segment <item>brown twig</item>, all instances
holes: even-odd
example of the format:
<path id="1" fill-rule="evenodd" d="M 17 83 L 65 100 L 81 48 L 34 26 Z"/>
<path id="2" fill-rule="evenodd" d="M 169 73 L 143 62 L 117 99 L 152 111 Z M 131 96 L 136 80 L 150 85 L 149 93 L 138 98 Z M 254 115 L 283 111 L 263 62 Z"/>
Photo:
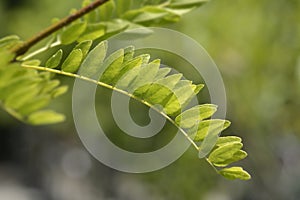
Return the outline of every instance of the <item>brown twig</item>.
<path id="1" fill-rule="evenodd" d="M 21 45 L 16 47 L 12 49 L 12 52 L 15 53 L 15 57 L 25 54 L 30 48 L 39 42 L 53 33 L 83 16 L 88 13 L 92 11 L 109 0 L 96 0 L 89 5 L 79 10 L 73 14 L 69 16 L 62 19 L 56 23 L 50 26 L 36 35 L 26 41 Z"/>

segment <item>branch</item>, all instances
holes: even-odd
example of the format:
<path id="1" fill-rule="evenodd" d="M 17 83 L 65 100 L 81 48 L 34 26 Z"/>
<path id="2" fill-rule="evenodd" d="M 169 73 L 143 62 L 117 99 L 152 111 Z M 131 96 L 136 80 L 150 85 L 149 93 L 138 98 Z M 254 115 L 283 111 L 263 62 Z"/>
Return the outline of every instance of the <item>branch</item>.
<path id="1" fill-rule="evenodd" d="M 11 50 L 15 55 L 15 57 L 17 57 L 24 54 L 33 46 L 42 40 L 64 27 L 88 13 L 92 11 L 109 0 L 97 0 L 95 1 L 89 5 L 79 10 L 73 14 L 69 16 L 62 19 L 56 23 L 50 26 L 36 35 L 26 41 L 21 45 L 16 47 Z"/>

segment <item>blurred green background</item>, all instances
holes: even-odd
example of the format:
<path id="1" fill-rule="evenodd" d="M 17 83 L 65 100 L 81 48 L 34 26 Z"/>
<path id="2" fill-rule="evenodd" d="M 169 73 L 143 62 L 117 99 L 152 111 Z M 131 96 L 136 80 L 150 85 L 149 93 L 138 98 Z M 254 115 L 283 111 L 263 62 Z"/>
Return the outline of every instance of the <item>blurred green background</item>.
<path id="1" fill-rule="evenodd" d="M 54 102 L 52 106 L 68 115 L 68 120 L 63 124 L 41 127 L 34 127 L 21 124 L 0 110 L 0 200 L 21 200 L 25 199 L 58 200 L 92 200 L 96 199 L 111 200 L 170 199 L 174 200 L 193 199 L 202 200 L 260 199 L 267 200 L 286 199 L 295 200 L 300 199 L 300 100 L 300 0 L 250 0 L 230 0 L 226 1 L 214 0 L 188 14 L 177 24 L 167 26 L 182 32 L 198 41 L 208 52 L 216 63 L 223 77 L 227 93 L 228 102 L 228 119 L 232 121 L 232 125 L 224 134 L 233 134 L 242 137 L 249 157 L 239 163 L 253 175 L 251 181 L 228 181 L 217 175 L 205 162 L 198 159 L 194 150 L 190 149 L 177 161 L 164 169 L 146 174 L 129 174 L 118 172 L 103 165 L 89 155 L 82 145 L 74 128 L 71 111 L 71 92 Z M 82 0 L 55 2 L 51 0 L 34 1 L 30 0 L 1 0 L 0 5 L 0 37 L 16 33 L 25 39 L 48 26 L 52 18 L 65 16 L 71 8 L 80 6 Z M 99 97 L 99 107 L 107 108 L 106 98 Z M 111 132 L 117 130 L 113 124 L 106 122 Z M 63 82 L 72 86 L 72 79 L 62 79 Z"/>

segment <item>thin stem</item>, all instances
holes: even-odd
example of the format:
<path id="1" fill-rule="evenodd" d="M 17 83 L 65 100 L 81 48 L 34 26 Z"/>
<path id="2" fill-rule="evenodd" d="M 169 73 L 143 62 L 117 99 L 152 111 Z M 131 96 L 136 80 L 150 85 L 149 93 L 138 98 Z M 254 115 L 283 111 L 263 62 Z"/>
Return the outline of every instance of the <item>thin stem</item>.
<path id="1" fill-rule="evenodd" d="M 179 129 L 182 133 L 195 148 L 198 152 L 199 151 L 199 147 L 197 145 L 188 135 L 182 128 L 178 126 L 174 120 L 164 113 L 162 112 L 158 109 L 147 102 L 143 100 L 140 99 L 132 94 L 127 92 L 127 91 L 122 90 L 107 84 L 90 78 L 76 74 L 71 73 L 58 70 L 44 67 L 27 65 L 26 64 L 22 64 L 22 67 L 32 69 L 43 71 L 64 75 L 69 77 L 78 78 L 82 80 L 96 84 L 101 86 L 115 91 L 137 100 L 138 101 L 149 107 L 153 109 L 159 113 L 163 116 L 175 126 Z"/>
<path id="2" fill-rule="evenodd" d="M 219 175 L 219 171 L 208 158 L 205 158 L 205 159 L 212 167 Z"/>
<path id="3" fill-rule="evenodd" d="M 36 35 L 26 41 L 19 46 L 16 47 L 11 50 L 14 54 L 15 52 L 15 57 L 17 57 L 24 54 L 33 46 L 39 42 L 57 31 L 62 28 L 68 25 L 74 21 L 80 18 L 86 14 L 92 11 L 109 0 L 97 0 L 95 1 L 89 5 L 79 10 L 73 14 L 69 16 L 62 19 L 56 23 L 50 26 Z"/>

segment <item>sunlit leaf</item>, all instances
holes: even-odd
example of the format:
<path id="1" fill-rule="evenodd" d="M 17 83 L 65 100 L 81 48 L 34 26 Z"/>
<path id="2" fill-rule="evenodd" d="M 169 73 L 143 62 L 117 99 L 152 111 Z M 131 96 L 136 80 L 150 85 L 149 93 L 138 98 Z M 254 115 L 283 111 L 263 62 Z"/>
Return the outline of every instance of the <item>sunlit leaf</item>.
<path id="1" fill-rule="evenodd" d="M 115 6 L 115 1 L 111 0 L 107 2 L 100 6 L 99 11 L 99 20 L 102 21 L 106 21 L 110 19 L 111 19 L 112 16 L 114 12 L 116 5 Z"/>
<path id="2" fill-rule="evenodd" d="M 108 84 L 111 84 L 111 82 L 116 75 L 119 74 L 122 68 L 122 64 L 124 59 L 124 49 L 120 49 L 112 54 L 104 61 L 103 65 L 104 66 L 99 69 L 105 70 L 102 75 L 100 79 L 100 81 Z"/>
<path id="3" fill-rule="evenodd" d="M 154 79 L 158 71 L 160 64 L 160 60 L 155 60 L 153 61 L 147 65 L 143 66 L 139 72 L 139 73 L 136 79 L 131 83 L 129 87 L 129 91 L 132 91 L 146 84 L 153 82 Z"/>
<path id="4" fill-rule="evenodd" d="M 162 68 L 160 68 L 155 78 L 155 80 L 158 80 L 163 78 L 170 73 L 171 69 L 172 68 L 166 67 Z"/>
<path id="5" fill-rule="evenodd" d="M 27 120 L 28 122 L 34 125 L 39 125 L 52 124 L 61 122 L 65 120 L 65 116 L 61 114 L 55 112 L 51 110 L 44 110 L 40 111 L 30 114 Z"/>
<path id="6" fill-rule="evenodd" d="M 66 72 L 74 73 L 79 69 L 83 56 L 81 49 L 74 49 L 68 56 L 62 65 L 62 70 Z"/>
<path id="7" fill-rule="evenodd" d="M 77 40 L 78 42 L 82 42 L 88 40 L 94 40 L 99 38 L 106 34 L 106 30 L 107 28 L 105 24 L 101 23 L 95 23 L 93 24 L 88 24 L 85 30 L 80 36 Z"/>
<path id="8" fill-rule="evenodd" d="M 23 62 L 25 65 L 39 66 L 41 63 L 41 61 L 37 59 L 33 59 L 35 60 L 30 60 Z"/>
<path id="9" fill-rule="evenodd" d="M 106 55 L 107 51 L 107 42 L 105 41 L 100 43 L 89 53 L 89 56 L 83 61 L 82 65 L 85 66 L 89 66 L 80 69 L 80 74 L 87 77 L 92 78 L 97 78 L 99 77 L 94 77 L 95 73 L 96 75 L 98 71 L 99 73 L 99 67 L 102 65 Z"/>
<path id="10" fill-rule="evenodd" d="M 219 171 L 220 174 L 226 178 L 232 180 L 236 179 L 245 180 L 249 180 L 251 178 L 250 174 L 245 171 L 240 167 L 232 167 L 230 168 L 226 168 Z"/>
<path id="11" fill-rule="evenodd" d="M 171 0 L 171 4 L 168 6 L 170 7 L 183 8 L 196 6 L 200 6 L 209 1 L 207 0 Z"/>
<path id="12" fill-rule="evenodd" d="M 51 96 L 54 98 L 58 97 L 59 96 L 60 96 L 68 91 L 68 86 L 62 86 L 58 88 L 56 88 L 56 89 L 52 91 Z"/>
<path id="13" fill-rule="evenodd" d="M 44 96 L 40 96 L 36 97 L 30 101 L 27 102 L 21 106 L 18 110 L 18 111 L 21 115 L 25 116 L 29 115 L 29 114 L 34 112 L 43 108 L 49 104 L 51 99 L 50 95 L 46 95 Z"/>
<path id="14" fill-rule="evenodd" d="M 218 107 L 212 104 L 205 104 L 203 105 L 199 105 L 192 108 L 184 112 L 178 116 L 177 116 L 175 120 L 178 125 L 183 128 L 190 128 L 198 123 L 202 120 L 210 117 L 216 112 L 217 108 Z"/>
<path id="15" fill-rule="evenodd" d="M 77 40 L 79 37 L 85 30 L 87 26 L 87 23 L 83 22 L 78 22 L 80 23 L 75 23 L 67 27 L 62 33 L 60 37 L 60 40 L 62 44 L 69 44 Z"/>
<path id="16" fill-rule="evenodd" d="M 125 74 L 132 69 L 138 66 L 141 66 L 142 62 L 142 58 L 140 57 L 138 57 L 134 59 L 129 62 L 126 62 L 126 63 L 118 73 L 119 74 L 115 75 L 116 76 L 112 78 L 111 86 L 112 85 L 116 85 L 120 78 L 124 76 L 124 74 Z M 125 56 L 126 58 L 126 55 Z"/>
<path id="17" fill-rule="evenodd" d="M 4 103 L 6 104 L 4 105 L 13 109 L 17 109 L 24 105 L 27 102 L 32 99 L 37 95 L 39 91 L 38 89 L 38 85 L 37 83 L 35 84 L 28 84 L 27 87 L 21 88 L 18 90 L 6 96 Z"/>
<path id="18" fill-rule="evenodd" d="M 116 1 L 117 15 L 119 16 L 121 15 L 128 10 L 129 10 L 130 7 L 132 3 L 132 0 L 125 0 L 127 1 L 121 0 L 114 0 Z"/>
<path id="19" fill-rule="evenodd" d="M 9 35 L 11 36 L 7 36 L 3 38 L 0 38 L 0 47 L 3 48 L 7 48 L 7 49 L 12 47 L 19 43 L 21 43 L 20 40 L 19 36 L 15 35 Z"/>
<path id="20" fill-rule="evenodd" d="M 83 59 L 86 57 L 92 45 L 92 40 L 85 40 L 87 41 L 83 41 L 76 45 L 74 49 L 80 49 L 82 52 Z"/>
<path id="21" fill-rule="evenodd" d="M 244 158 L 247 156 L 247 153 L 243 151 L 240 151 L 243 145 L 240 143 L 235 142 L 237 143 L 232 143 L 225 145 L 221 146 L 216 149 L 209 155 L 208 159 L 216 166 L 220 167 L 224 167 L 233 162 L 235 162 Z"/>
<path id="22" fill-rule="evenodd" d="M 226 120 L 217 119 L 213 119 L 211 120 L 204 120 L 199 122 L 199 125 L 197 125 L 191 128 L 188 132 L 191 135 L 195 135 L 194 140 L 196 141 L 200 141 L 204 139 L 207 135 L 217 135 L 222 131 L 228 127 L 230 126 L 230 122 Z"/>
<path id="23" fill-rule="evenodd" d="M 240 137 L 234 136 L 225 136 L 223 137 L 219 137 L 218 140 L 216 144 L 217 146 L 221 146 L 236 142 L 242 142 L 242 139 Z"/>
<path id="24" fill-rule="evenodd" d="M 45 66 L 49 68 L 54 68 L 58 67 L 61 62 L 61 61 L 63 54 L 63 50 L 59 49 L 61 50 L 59 50 L 52 56 L 48 59 Z"/>

